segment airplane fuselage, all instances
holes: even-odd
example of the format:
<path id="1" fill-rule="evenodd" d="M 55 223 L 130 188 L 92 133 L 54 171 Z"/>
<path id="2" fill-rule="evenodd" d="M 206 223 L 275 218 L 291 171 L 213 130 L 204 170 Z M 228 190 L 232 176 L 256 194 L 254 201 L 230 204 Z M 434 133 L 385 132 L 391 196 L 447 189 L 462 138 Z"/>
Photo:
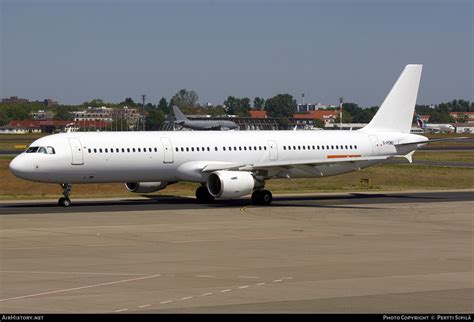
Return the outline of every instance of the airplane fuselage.
<path id="1" fill-rule="evenodd" d="M 175 131 L 167 132 L 74 132 L 51 135 L 39 139 L 32 143 L 29 147 L 52 147 L 55 153 L 23 153 L 15 158 L 10 167 L 13 173 L 19 177 L 33 181 L 57 183 L 151 182 L 156 181 L 176 182 L 181 181 L 188 181 L 204 183 L 209 173 L 201 171 L 204 166 L 211 164 L 255 164 L 269 162 L 285 162 L 311 160 L 340 160 L 345 158 L 400 155 L 410 151 L 402 151 L 394 145 L 404 141 L 420 141 L 420 135 L 393 133 L 367 133 L 360 131 L 236 131 L 208 131 L 204 132 Z M 351 165 L 341 164 L 321 165 L 312 173 L 296 168 L 292 168 L 288 170 L 276 168 L 274 172 L 265 174 L 266 178 L 277 177 L 316 177 L 334 175 L 357 170 L 381 161 L 358 161 Z"/>
<path id="2" fill-rule="evenodd" d="M 453 125 L 447 124 L 426 124 L 422 127 L 425 129 L 435 131 L 440 131 L 453 132 L 455 131 L 455 127 Z"/>
<path id="3" fill-rule="evenodd" d="M 229 121 L 225 121 L 195 120 L 187 120 L 183 121 L 178 121 L 175 123 L 179 124 L 184 127 L 189 128 L 196 130 L 211 130 L 230 129 L 234 129 L 238 128 L 238 125 L 233 122 Z"/>

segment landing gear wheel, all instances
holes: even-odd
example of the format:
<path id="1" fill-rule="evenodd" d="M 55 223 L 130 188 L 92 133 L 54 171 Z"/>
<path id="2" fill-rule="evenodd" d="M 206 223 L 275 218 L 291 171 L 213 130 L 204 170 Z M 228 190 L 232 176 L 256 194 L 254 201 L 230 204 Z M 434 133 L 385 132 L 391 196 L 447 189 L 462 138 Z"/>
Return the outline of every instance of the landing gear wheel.
<path id="1" fill-rule="evenodd" d="M 262 190 L 260 194 L 261 201 L 263 205 L 269 205 L 272 201 L 273 197 L 271 192 L 267 190 Z"/>
<path id="2" fill-rule="evenodd" d="M 62 197 L 58 200 L 58 204 L 61 206 L 65 207 L 69 207 L 71 204 L 71 202 L 69 198 L 66 198 Z"/>
<path id="3" fill-rule="evenodd" d="M 251 199 L 253 204 L 259 204 L 260 198 L 260 196 L 261 190 L 255 190 L 252 194 Z"/>
<path id="4" fill-rule="evenodd" d="M 272 195 L 270 191 L 266 190 L 257 190 L 252 193 L 252 197 L 251 198 L 253 203 L 259 205 L 269 205 L 272 201 Z"/>
<path id="5" fill-rule="evenodd" d="M 198 187 L 195 194 L 196 198 L 199 203 L 210 203 L 214 202 L 215 198 L 211 195 L 206 187 L 201 186 L 199 187 Z"/>
<path id="6" fill-rule="evenodd" d="M 63 189 L 63 197 L 59 198 L 58 203 L 58 205 L 65 207 L 69 207 L 71 205 L 71 201 L 69 198 L 71 192 L 72 186 L 71 184 L 61 184 L 61 188 Z"/>

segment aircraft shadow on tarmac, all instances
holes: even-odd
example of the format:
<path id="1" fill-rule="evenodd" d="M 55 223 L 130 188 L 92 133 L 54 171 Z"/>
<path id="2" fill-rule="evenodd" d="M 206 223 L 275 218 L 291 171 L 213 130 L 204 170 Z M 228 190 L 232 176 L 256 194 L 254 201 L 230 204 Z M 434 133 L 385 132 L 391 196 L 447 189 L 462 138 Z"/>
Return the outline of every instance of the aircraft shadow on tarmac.
<path id="1" fill-rule="evenodd" d="M 147 199 L 135 199 L 127 198 L 119 200 L 87 200 L 73 201 L 71 207 L 66 208 L 58 206 L 55 201 L 35 203 L 30 202 L 0 205 L 0 214 L 39 213 L 89 212 L 110 212 L 129 211 L 152 210 L 179 210 L 233 208 L 239 208 L 252 205 L 250 198 L 216 201 L 211 204 L 200 204 L 193 198 L 168 195 L 150 196 L 142 195 Z M 400 193 L 396 194 L 364 193 L 353 193 L 351 194 L 330 195 L 276 196 L 270 206 L 256 206 L 260 207 L 294 207 L 303 208 L 307 207 L 320 208 L 363 209 L 379 209 L 367 205 L 390 203 L 423 202 L 450 201 L 449 193 L 445 194 L 427 193 L 404 194 Z"/>

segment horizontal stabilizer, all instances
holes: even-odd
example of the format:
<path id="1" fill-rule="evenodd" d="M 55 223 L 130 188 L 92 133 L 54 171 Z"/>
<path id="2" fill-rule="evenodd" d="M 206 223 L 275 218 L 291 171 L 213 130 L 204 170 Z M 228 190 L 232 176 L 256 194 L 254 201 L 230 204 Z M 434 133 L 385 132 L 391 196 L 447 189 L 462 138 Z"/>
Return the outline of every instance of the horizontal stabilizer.
<path id="1" fill-rule="evenodd" d="M 405 143 L 396 144 L 396 146 L 402 146 L 418 144 L 427 144 L 436 142 L 451 141 L 461 141 L 465 139 L 468 139 L 468 137 L 453 137 L 451 138 L 432 139 L 424 141 L 407 142 Z"/>

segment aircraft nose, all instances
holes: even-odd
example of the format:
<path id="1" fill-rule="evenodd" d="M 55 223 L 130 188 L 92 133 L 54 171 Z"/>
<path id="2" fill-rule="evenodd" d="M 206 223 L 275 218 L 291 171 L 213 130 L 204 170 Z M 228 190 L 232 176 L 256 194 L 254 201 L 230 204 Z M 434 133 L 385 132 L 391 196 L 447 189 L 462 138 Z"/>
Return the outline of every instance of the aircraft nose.
<path id="1" fill-rule="evenodd" d="M 16 176 L 22 178 L 24 178 L 28 171 L 27 163 L 23 155 L 21 155 L 16 157 L 10 162 L 9 167 L 11 173 Z"/>

